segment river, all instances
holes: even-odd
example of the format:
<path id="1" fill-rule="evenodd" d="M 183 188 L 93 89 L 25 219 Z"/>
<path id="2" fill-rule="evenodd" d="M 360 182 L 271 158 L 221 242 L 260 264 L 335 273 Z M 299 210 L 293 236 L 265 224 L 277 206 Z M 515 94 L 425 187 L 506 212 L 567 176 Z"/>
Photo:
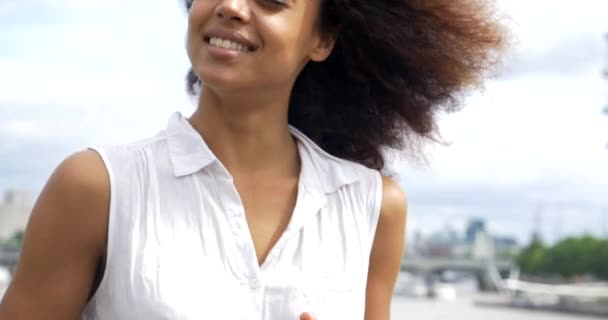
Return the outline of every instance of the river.
<path id="1" fill-rule="evenodd" d="M 448 301 L 434 300 L 422 298 L 414 298 L 395 296 L 392 303 L 391 320 L 408 320 L 412 319 L 419 320 L 529 320 L 596 320 L 600 318 L 596 317 L 571 314 L 566 314 L 554 312 L 511 308 L 487 303 L 480 303 L 480 301 L 491 301 L 498 297 L 496 294 L 477 294 L 468 296 L 461 297 Z"/>

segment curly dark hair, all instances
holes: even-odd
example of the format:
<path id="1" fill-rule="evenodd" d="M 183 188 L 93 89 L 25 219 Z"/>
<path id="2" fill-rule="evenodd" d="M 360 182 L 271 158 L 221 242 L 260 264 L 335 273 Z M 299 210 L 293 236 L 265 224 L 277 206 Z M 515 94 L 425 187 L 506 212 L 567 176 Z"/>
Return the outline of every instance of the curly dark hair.
<path id="1" fill-rule="evenodd" d="M 308 136 L 330 154 L 357 162 L 374 169 L 384 169 L 385 161 L 382 150 L 414 148 L 420 140 L 437 140 L 436 118 L 439 111 L 457 111 L 465 93 L 480 86 L 497 64 L 507 41 L 506 30 L 497 18 L 492 0 L 321 0 L 319 23 L 322 32 L 329 32 L 337 36 L 333 52 L 324 62 L 309 62 L 297 78 L 290 100 L 288 122 Z M 187 76 L 187 88 L 191 94 L 195 94 L 201 83 L 191 69 Z M 188 10 L 194 0 L 184 0 Z"/>

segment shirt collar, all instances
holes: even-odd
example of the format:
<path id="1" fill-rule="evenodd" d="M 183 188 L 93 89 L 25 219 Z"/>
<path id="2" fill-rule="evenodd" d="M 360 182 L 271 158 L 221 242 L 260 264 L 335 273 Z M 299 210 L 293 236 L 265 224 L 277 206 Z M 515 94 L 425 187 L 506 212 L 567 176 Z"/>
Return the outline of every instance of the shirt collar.
<path id="1" fill-rule="evenodd" d="M 304 134 L 291 125 L 289 129 L 298 142 L 298 147 L 301 163 L 300 181 L 310 193 L 327 194 L 337 191 L 340 187 L 357 181 L 359 178 L 355 171 L 349 168 L 346 161 L 333 156 L 323 150 Z M 218 160 L 201 136 L 180 113 L 176 112 L 171 116 L 166 129 L 169 154 L 175 177 L 181 177 L 196 173 Z"/>
<path id="2" fill-rule="evenodd" d="M 356 182 L 359 178 L 352 165 L 359 166 L 358 164 L 352 164 L 345 160 L 330 155 L 309 138 L 293 126 L 289 126 L 292 134 L 298 141 L 298 146 L 301 163 L 301 173 L 300 178 L 306 188 L 313 192 L 321 192 L 328 194 L 335 192 L 342 186 Z"/>
<path id="3" fill-rule="evenodd" d="M 201 170 L 218 159 L 216 157 L 197 131 L 191 125 L 179 112 L 175 112 L 170 118 L 166 129 L 169 154 L 175 177 L 180 177 L 192 174 Z"/>

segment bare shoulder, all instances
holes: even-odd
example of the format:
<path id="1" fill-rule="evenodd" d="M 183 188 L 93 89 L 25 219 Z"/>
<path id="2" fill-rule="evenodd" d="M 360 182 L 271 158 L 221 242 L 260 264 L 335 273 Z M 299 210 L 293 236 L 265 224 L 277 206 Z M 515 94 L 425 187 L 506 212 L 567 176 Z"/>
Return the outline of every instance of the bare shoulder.
<path id="1" fill-rule="evenodd" d="M 62 231 L 61 233 L 49 233 L 57 236 L 66 235 L 89 238 L 102 234 L 107 228 L 107 223 L 110 195 L 110 184 L 108 174 L 104 164 L 98 153 L 92 150 L 86 150 L 74 154 L 68 157 L 54 170 L 37 200 L 32 212 L 26 231 L 24 245 L 28 245 L 27 240 L 39 232 Z"/>
<path id="2" fill-rule="evenodd" d="M 37 215 L 46 215 L 59 220 L 68 220 L 79 225 L 80 229 L 92 228 L 105 230 L 109 206 L 110 194 L 110 182 L 106 168 L 99 154 L 92 150 L 86 150 L 74 154 L 65 159 L 54 171 L 42 192 L 32 213 L 32 220 L 37 218 Z M 48 210 L 53 208 L 58 210 Z"/>
<path id="3" fill-rule="evenodd" d="M 25 232 L 22 250 L 14 279 L 0 304 L 0 319 L 24 318 L 31 319 L 75 319 L 79 317 L 89 297 L 100 260 L 104 253 L 106 244 L 110 193 L 109 178 L 102 160 L 95 151 L 87 150 L 72 155 L 63 161 L 52 174 L 36 202 Z"/>
<path id="4" fill-rule="evenodd" d="M 68 209 L 64 211 L 65 218 L 74 219 L 81 222 L 89 221 L 93 223 L 97 223 L 106 222 L 109 207 L 110 193 L 110 183 L 108 173 L 104 164 L 100 156 L 96 151 L 90 150 L 86 150 L 74 154 L 65 159 L 58 167 L 52 175 L 47 185 L 49 193 L 55 193 L 59 199 L 64 201 L 60 204 L 64 206 Z M 41 199 L 44 195 L 45 188 L 41 197 Z M 99 227 L 98 223 L 95 227 Z"/>
<path id="5" fill-rule="evenodd" d="M 50 182 L 58 182 L 60 187 L 69 188 L 84 188 L 83 192 L 95 191 L 100 192 L 109 191 L 109 180 L 106 168 L 101 158 L 97 152 L 92 150 L 85 150 L 73 154 L 64 160 L 53 173 Z"/>
<path id="6" fill-rule="evenodd" d="M 365 320 L 388 320 L 390 316 L 390 305 L 395 283 L 400 267 L 404 247 L 407 204 L 405 193 L 395 181 L 388 177 L 383 177 L 382 200 L 379 219 L 371 253 L 366 292 L 366 301 Z"/>
<path id="7" fill-rule="evenodd" d="M 407 201 L 405 192 L 402 189 L 393 179 L 389 177 L 383 176 L 382 180 L 383 184 L 383 193 L 381 207 L 381 215 L 380 219 L 399 220 L 404 220 L 406 216 L 407 206 Z"/>
<path id="8" fill-rule="evenodd" d="M 397 183 L 392 178 L 384 176 L 382 179 L 383 182 L 381 207 L 379 220 L 377 228 L 375 241 L 373 249 L 381 251 L 390 250 L 395 254 L 400 253 L 399 249 L 404 242 L 405 228 L 407 213 L 407 201 L 405 193 Z"/>

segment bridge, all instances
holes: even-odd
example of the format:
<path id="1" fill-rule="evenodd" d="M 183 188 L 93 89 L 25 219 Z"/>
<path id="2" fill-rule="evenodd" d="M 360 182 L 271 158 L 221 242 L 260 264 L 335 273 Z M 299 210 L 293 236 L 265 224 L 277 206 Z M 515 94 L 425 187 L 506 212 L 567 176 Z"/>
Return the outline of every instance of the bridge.
<path id="1" fill-rule="evenodd" d="M 447 270 L 471 273 L 476 276 L 479 287 L 483 290 L 495 290 L 499 288 L 495 277 L 496 270 L 505 279 L 515 267 L 514 262 L 507 260 L 493 260 L 495 259 L 482 260 L 459 258 L 428 257 L 410 256 L 405 256 L 402 261 L 401 270 L 403 271 L 425 275 L 429 277 L 440 274 Z"/>
<path id="2" fill-rule="evenodd" d="M 499 291 L 505 294 L 510 300 L 509 304 L 512 306 L 528 308 L 537 308 L 570 312 L 575 313 L 594 315 L 602 317 L 608 316 L 608 282 L 583 283 L 563 284 L 552 284 L 538 283 L 520 280 L 515 276 L 508 279 L 499 279 L 497 282 Z"/>
<path id="3" fill-rule="evenodd" d="M 599 299 L 608 300 L 608 283 L 591 283 L 569 284 L 561 284 L 557 285 L 528 282 L 515 279 L 508 279 L 503 282 L 501 289 L 506 291 L 510 291 L 514 293 L 523 293 L 531 295 L 551 295 L 569 297 L 575 297 L 583 299 Z"/>

